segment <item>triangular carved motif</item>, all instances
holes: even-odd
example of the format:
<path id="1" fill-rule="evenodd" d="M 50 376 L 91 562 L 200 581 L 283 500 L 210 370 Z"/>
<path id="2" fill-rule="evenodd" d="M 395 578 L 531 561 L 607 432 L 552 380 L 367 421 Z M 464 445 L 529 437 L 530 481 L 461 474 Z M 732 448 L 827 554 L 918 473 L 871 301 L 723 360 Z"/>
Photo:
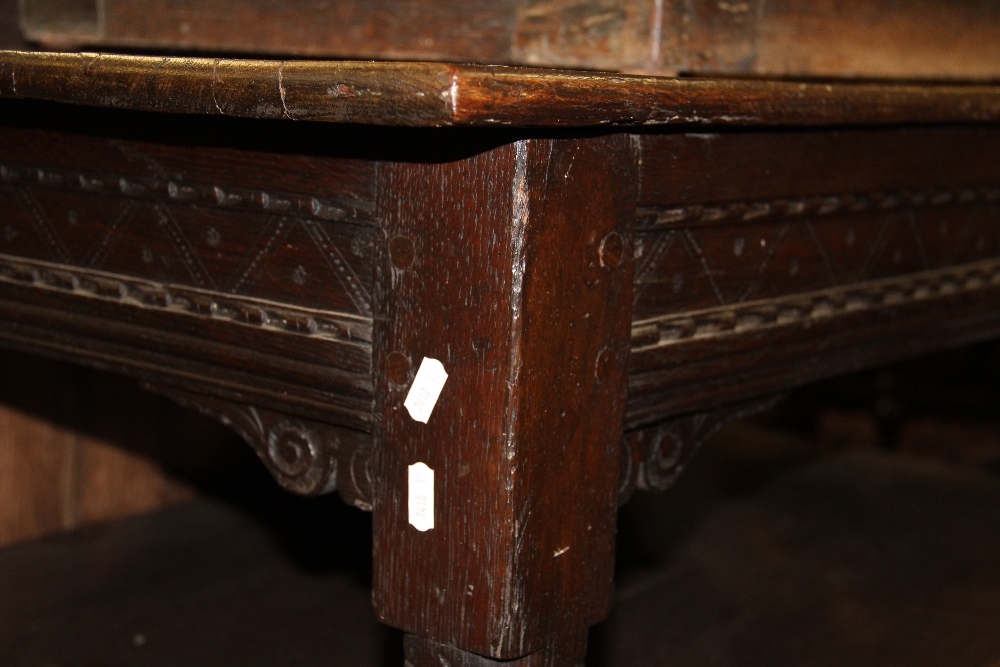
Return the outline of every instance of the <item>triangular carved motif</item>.
<path id="1" fill-rule="evenodd" d="M 830 286 L 838 286 L 870 279 L 874 258 L 880 254 L 886 243 L 886 236 L 890 230 L 891 222 L 886 219 L 884 214 L 857 214 L 827 218 L 819 218 L 807 222 L 813 243 L 823 259 L 824 265 L 830 277 Z"/>
<path id="2" fill-rule="evenodd" d="M 259 264 L 279 241 L 273 237 L 276 217 L 239 211 L 231 211 L 185 206 L 169 205 L 161 203 L 159 207 L 164 217 L 169 216 L 169 230 L 176 239 L 174 248 L 183 248 L 183 255 L 193 267 L 192 275 L 202 275 L 202 280 L 212 288 L 227 292 L 242 293 L 244 287 L 251 284 Z"/>
<path id="3" fill-rule="evenodd" d="M 711 283 L 719 306 L 744 302 L 755 297 L 761 286 L 763 278 L 771 268 L 771 262 L 775 252 L 789 231 L 791 222 L 779 225 L 768 224 L 754 225 L 739 225 L 688 230 L 684 236 L 687 246 L 699 258 L 703 270 Z"/>
<path id="4" fill-rule="evenodd" d="M 177 242 L 171 235 L 169 225 L 164 223 L 165 214 L 158 203 L 138 201 L 127 225 L 123 225 L 118 232 L 117 241 L 107 247 L 97 268 L 156 281 L 201 287 L 207 287 L 203 272 L 190 270 L 188 261 L 177 252 Z"/>
<path id="5" fill-rule="evenodd" d="M 59 260 L 82 266 L 98 267 L 137 207 L 134 201 L 95 195 L 67 192 L 56 190 L 37 191 L 31 188 L 24 188 L 29 191 L 40 215 L 45 218 L 50 232 L 69 256 L 69 261 Z"/>
<path id="6" fill-rule="evenodd" d="M 810 221 L 795 221 L 786 223 L 785 232 L 773 241 L 772 252 L 757 281 L 758 286 L 748 300 L 777 297 L 788 293 L 790 284 L 797 291 L 812 291 L 824 289 L 834 286 L 835 282 L 830 272 L 824 255 L 815 240 L 815 234 Z"/>
<path id="7" fill-rule="evenodd" d="M 634 311 L 640 319 L 644 313 L 654 313 L 666 310 L 690 310 L 718 305 L 715 288 L 711 277 L 704 269 L 698 245 L 690 243 L 684 236 L 687 230 L 670 230 L 663 232 L 641 233 L 637 235 L 638 264 L 635 277 Z"/>
<path id="8" fill-rule="evenodd" d="M 241 293 L 281 300 L 287 300 L 310 307 L 371 315 L 371 298 L 366 286 L 371 276 L 359 275 L 348 258 L 360 265 L 370 264 L 371 257 L 368 245 L 356 243 L 361 236 L 357 229 L 346 230 L 334 225 L 294 218 L 276 218 L 270 229 L 273 240 L 256 245 L 254 271 L 233 285 Z"/>
<path id="9" fill-rule="evenodd" d="M 48 217 L 33 189 L 21 186 L 11 186 L 10 191 L 20 210 L 23 215 L 22 221 L 26 223 L 24 231 L 30 230 L 46 249 L 47 259 L 63 263 L 73 263 L 70 253 L 52 222 Z"/>
<path id="10" fill-rule="evenodd" d="M 359 314 L 372 316 L 372 305 L 371 296 L 360 278 L 351 265 L 347 258 L 349 254 L 348 249 L 355 250 L 351 242 L 352 238 L 342 235 L 331 233 L 331 226 L 312 220 L 303 220 L 301 224 L 306 229 L 317 248 L 322 254 L 328 266 L 335 275 L 347 293 L 356 310 Z"/>
<path id="11" fill-rule="evenodd" d="M 269 262 L 272 255 L 279 251 L 289 234 L 296 224 L 295 218 L 273 216 L 268 218 L 266 222 L 256 234 L 252 245 L 245 251 L 237 264 L 227 278 L 225 285 L 225 290 L 232 293 L 249 293 L 257 281 L 263 266 Z"/>
<path id="12" fill-rule="evenodd" d="M 885 222 L 886 227 L 879 244 L 872 247 L 869 254 L 870 264 L 865 277 L 869 279 L 877 279 L 905 273 L 922 271 L 929 268 L 926 249 L 919 230 L 916 226 L 912 210 L 900 210 L 887 215 Z"/>
<path id="13" fill-rule="evenodd" d="M 53 259 L 50 247 L 37 233 L 30 214 L 21 204 L 15 191 L 15 186 L 0 187 L 0 253 L 15 255 L 51 261 Z"/>

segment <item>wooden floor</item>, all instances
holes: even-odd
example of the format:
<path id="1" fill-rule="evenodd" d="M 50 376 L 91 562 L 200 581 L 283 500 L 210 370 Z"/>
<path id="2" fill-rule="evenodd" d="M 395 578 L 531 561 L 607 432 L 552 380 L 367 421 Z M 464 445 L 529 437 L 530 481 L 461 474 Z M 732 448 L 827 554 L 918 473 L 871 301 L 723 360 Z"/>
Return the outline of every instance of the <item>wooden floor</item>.
<path id="1" fill-rule="evenodd" d="M 621 517 L 618 599 L 611 619 L 592 633 L 591 667 L 746 665 L 975 665 L 1000 665 L 1000 476 L 987 467 L 950 466 L 907 455 L 838 448 L 744 423 L 719 434 L 679 484 L 665 496 L 636 496 Z M 399 666 L 399 636 L 375 622 L 368 599 L 370 518 L 332 498 L 304 500 L 282 493 L 249 458 L 215 496 L 156 513 L 0 551 L 0 666 L 186 666 L 304 667 L 316 665 Z"/>

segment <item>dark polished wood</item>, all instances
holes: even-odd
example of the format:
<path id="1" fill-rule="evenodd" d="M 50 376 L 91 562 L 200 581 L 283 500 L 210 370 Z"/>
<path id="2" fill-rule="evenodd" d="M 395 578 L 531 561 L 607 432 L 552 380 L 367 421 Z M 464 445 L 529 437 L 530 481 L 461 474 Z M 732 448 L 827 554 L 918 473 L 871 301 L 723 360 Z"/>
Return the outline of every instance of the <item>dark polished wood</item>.
<path id="1" fill-rule="evenodd" d="M 654 422 L 666 415 L 697 410 L 725 395 L 729 400 L 777 391 L 792 384 L 924 352 L 942 345 L 980 338 L 997 327 L 995 312 L 986 305 L 1000 297 L 1000 161 L 1000 132 L 993 126 L 960 126 L 765 133 L 660 134 L 643 136 L 641 190 L 636 222 L 636 278 L 630 370 L 629 428 Z"/>
<path id="2" fill-rule="evenodd" d="M 587 628 L 609 613 L 618 479 L 621 438 L 631 301 L 631 232 L 636 180 L 636 143 L 626 134 L 589 139 L 521 140 L 463 162 L 440 165 L 394 165 L 383 170 L 379 212 L 386 252 L 378 261 L 381 305 L 376 317 L 376 473 L 374 602 L 381 619 L 408 632 L 507 661 L 539 652 L 537 665 L 570 665 L 582 659 Z M 413 421 L 400 404 L 422 357 L 440 359 L 452 376 L 428 425 Z M 422 461 L 436 471 L 440 527 L 421 534 L 406 523 L 406 465 Z M 397 354 L 411 373 L 390 371 L 388 365 Z M 545 519 L 560 516 L 557 527 Z"/>
<path id="3" fill-rule="evenodd" d="M 55 48 L 94 46 L 342 58 L 411 59 L 615 70 L 662 75 L 695 74 L 750 74 L 776 77 L 959 78 L 995 79 L 1000 71 L 1000 5 L 994 0 L 922 0 L 904 3 L 893 0 L 746 0 L 730 2 L 711 0 L 344 0 L 328 3 L 304 0 L 21 0 L 23 30 L 30 38 Z"/>
<path id="4" fill-rule="evenodd" d="M 78 103 L 0 100 L 0 344 L 118 371 L 234 427 L 287 489 L 308 495 L 338 490 L 349 503 L 374 512 L 374 603 L 381 619 L 408 632 L 407 656 L 414 666 L 515 664 L 527 667 L 572 667 L 583 661 L 587 629 L 606 615 L 611 596 L 616 508 L 635 489 L 666 489 L 701 442 L 723 421 L 765 408 L 784 390 L 818 378 L 938 348 L 1000 335 L 1000 89 L 986 86 L 843 85 L 675 80 L 428 64 L 293 63 L 0 53 L 0 95 Z M 427 424 L 413 420 L 402 404 L 423 358 L 440 360 L 450 376 Z M 408 467 L 419 461 L 435 470 L 434 529 L 420 532 L 408 522 Z M 483 128 L 412 127 L 450 124 L 509 125 Z M 677 121 L 677 127 L 611 127 Z M 336 120 L 408 127 L 370 127 Z"/>
<path id="5" fill-rule="evenodd" d="M 513 126 L 541 128 L 595 126 L 687 125 L 701 126 L 878 125 L 910 123 L 991 122 L 1000 120 L 1000 89 L 986 85 L 933 85 L 721 79 L 686 79 L 504 67 L 425 63 L 238 60 L 184 57 L 165 58 L 103 54 L 36 53 L 0 51 L 0 97 L 36 99 L 135 110 L 329 122 L 414 126 Z"/>

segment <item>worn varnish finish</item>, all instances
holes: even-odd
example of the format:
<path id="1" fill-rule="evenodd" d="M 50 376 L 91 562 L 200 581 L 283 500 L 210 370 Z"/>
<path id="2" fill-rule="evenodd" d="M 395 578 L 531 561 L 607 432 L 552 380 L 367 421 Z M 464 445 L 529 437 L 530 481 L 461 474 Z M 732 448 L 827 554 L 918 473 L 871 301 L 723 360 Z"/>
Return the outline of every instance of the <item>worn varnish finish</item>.
<path id="1" fill-rule="evenodd" d="M 799 83 L 775 81 L 678 79 L 518 68 L 419 63 L 235 60 L 54 53 L 6 52 L 0 52 L 0 97 L 37 99 L 135 110 L 405 126 L 502 125 L 541 127 L 620 125 L 715 125 L 736 126 L 934 123 L 1000 120 L 1000 90 L 987 86 L 924 86 L 897 84 Z"/>
<path id="2" fill-rule="evenodd" d="M 308 63 L 5 53 L 0 56 L 0 95 L 184 113 L 186 117 L 4 99 L 0 142 L 0 344 L 116 370 L 230 425 L 248 440 L 281 483 L 300 494 L 339 491 L 349 503 L 375 510 L 374 602 L 381 618 L 409 633 L 405 650 L 414 667 L 505 665 L 567 667 L 583 661 L 587 628 L 608 612 L 616 506 L 633 490 L 668 487 L 705 436 L 723 420 L 764 408 L 777 393 L 822 376 L 1000 334 L 1000 131 L 1000 93 L 995 87 L 791 84 L 742 81 L 690 81 L 429 64 Z M 428 425 L 413 421 L 401 404 L 423 357 L 439 359 L 450 376 Z M 435 529 L 421 533 L 407 523 L 407 466 L 420 461 L 436 470 Z M 687 122 L 688 127 L 612 131 L 593 125 Z M 517 129 L 408 127 L 451 124 L 525 126 Z M 291 122 L 287 119 L 364 122 L 384 127 Z"/>
<path id="3" fill-rule="evenodd" d="M 619 460 L 631 287 L 630 253 L 636 158 L 634 141 L 623 134 L 594 139 L 520 141 L 469 160 L 445 165 L 395 165 L 382 167 L 379 212 L 383 251 L 378 260 L 381 303 L 377 306 L 375 364 L 377 385 L 374 603 L 385 622 L 431 640 L 502 660 L 533 656 L 522 664 L 557 667 L 581 661 L 586 628 L 604 617 L 609 608 L 618 470 L 607 462 Z M 413 421 L 401 405 L 411 379 L 424 356 L 440 360 L 451 375 L 428 425 Z M 407 523 L 406 467 L 420 460 L 435 470 L 435 528 L 422 534 Z M 409 654 L 418 667 L 439 664 L 426 643 Z"/>
<path id="4" fill-rule="evenodd" d="M 925 0 L 903 3 L 893 0 L 768 0 L 721 2 L 714 0 L 440 0 L 341 0 L 332 4 L 300 0 L 22 0 L 22 25 L 27 36 L 50 46 L 110 45 L 160 49 L 283 54 L 316 57 L 438 60 L 614 70 L 670 75 L 681 73 L 735 73 L 773 76 L 947 78 L 995 78 L 1000 72 L 1000 4 L 992 0 Z"/>

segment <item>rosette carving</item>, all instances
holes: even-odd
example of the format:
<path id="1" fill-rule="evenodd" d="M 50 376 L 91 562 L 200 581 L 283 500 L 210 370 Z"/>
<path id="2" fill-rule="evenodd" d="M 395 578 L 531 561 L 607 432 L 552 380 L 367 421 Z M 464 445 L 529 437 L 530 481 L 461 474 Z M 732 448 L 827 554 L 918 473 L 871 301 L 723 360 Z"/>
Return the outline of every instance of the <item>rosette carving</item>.
<path id="1" fill-rule="evenodd" d="M 730 421 L 748 417 L 773 407 L 784 396 L 779 394 L 696 413 L 685 415 L 626 433 L 623 451 L 621 486 L 619 492 L 619 504 L 623 505 L 631 496 L 635 489 L 662 492 L 674 484 L 702 443 Z"/>
<path id="2" fill-rule="evenodd" d="M 321 422 L 295 417 L 245 404 L 170 388 L 147 385 L 147 388 L 166 395 L 181 405 L 217 419 L 234 430 L 248 442 L 280 485 L 287 490 L 305 496 L 321 495 L 338 490 L 345 501 L 364 510 L 371 510 L 371 481 L 368 469 L 371 436 Z"/>

